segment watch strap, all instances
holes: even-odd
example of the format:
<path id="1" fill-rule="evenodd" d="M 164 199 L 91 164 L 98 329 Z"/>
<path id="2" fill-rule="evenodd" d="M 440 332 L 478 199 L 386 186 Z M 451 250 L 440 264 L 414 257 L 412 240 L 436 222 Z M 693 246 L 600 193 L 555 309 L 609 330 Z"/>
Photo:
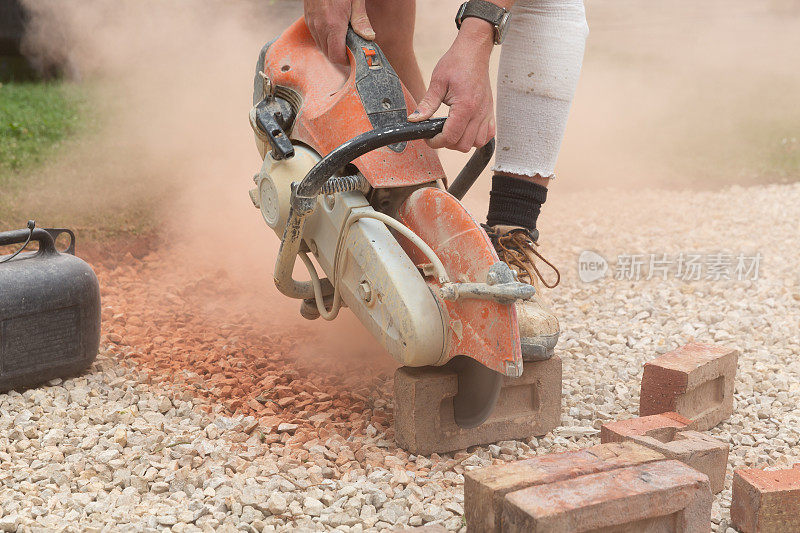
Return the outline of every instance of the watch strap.
<path id="1" fill-rule="evenodd" d="M 456 22 L 459 29 L 464 19 L 470 17 L 479 18 L 485 20 L 495 26 L 498 26 L 507 12 L 504 8 L 486 0 L 469 0 L 464 5 Z"/>
<path id="2" fill-rule="evenodd" d="M 464 19 L 471 17 L 478 18 L 486 21 L 493 25 L 495 29 L 495 41 L 498 45 L 498 33 L 500 26 L 508 15 L 508 11 L 502 7 L 486 0 L 467 0 L 461 7 L 456 18 L 456 25 L 459 30 Z"/>

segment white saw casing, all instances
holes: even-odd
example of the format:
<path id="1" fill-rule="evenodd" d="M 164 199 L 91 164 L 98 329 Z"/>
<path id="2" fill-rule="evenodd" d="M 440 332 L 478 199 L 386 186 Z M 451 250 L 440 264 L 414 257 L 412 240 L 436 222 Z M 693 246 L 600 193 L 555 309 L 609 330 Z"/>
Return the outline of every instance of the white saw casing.
<path id="1" fill-rule="evenodd" d="M 437 300 L 420 272 L 386 226 L 376 219 L 363 218 L 351 224 L 340 244 L 341 248 L 338 270 L 339 287 L 343 301 L 370 332 L 401 365 L 414 367 L 445 364 L 447 321 Z M 251 191 L 253 202 L 260 209 L 267 224 L 282 238 L 287 221 L 291 198 L 291 182 L 300 182 L 320 158 L 315 152 L 302 145 L 295 145 L 295 157 L 285 160 L 274 160 L 268 153 L 260 172 L 256 177 L 256 188 Z M 332 195 L 320 196 L 304 227 L 302 238 L 326 276 L 333 282 L 337 245 L 340 241 L 340 233 L 351 215 L 360 212 L 375 212 L 361 191 L 350 191 Z"/>

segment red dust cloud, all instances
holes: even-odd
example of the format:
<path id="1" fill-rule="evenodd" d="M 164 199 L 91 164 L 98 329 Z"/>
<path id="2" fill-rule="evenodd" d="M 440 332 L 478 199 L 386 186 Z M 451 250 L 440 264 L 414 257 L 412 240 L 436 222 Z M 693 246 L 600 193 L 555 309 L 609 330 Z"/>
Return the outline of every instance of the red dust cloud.
<path id="1" fill-rule="evenodd" d="M 200 374 L 207 394 L 235 410 L 265 416 L 290 408 L 270 401 L 253 402 L 267 387 L 259 381 L 273 378 L 289 387 L 292 380 L 334 394 L 326 379 L 351 375 L 361 384 L 390 375 L 395 364 L 348 311 L 334 322 L 307 322 L 299 316 L 299 302 L 279 295 L 271 279 L 279 241 L 250 202 L 248 191 L 261 164 L 247 118 L 251 106 L 254 68 L 259 49 L 302 13 L 299 2 L 261 2 L 102 0 L 26 1 L 32 16 L 25 46 L 41 63 L 59 63 L 87 88 L 93 113 L 99 116 L 99 130 L 53 165 L 56 172 L 80 181 L 92 176 L 82 187 L 81 205 L 141 203 L 159 223 L 157 243 L 114 263 L 95 265 L 103 287 L 104 329 L 108 343 L 115 344 L 134 363 L 153 370 L 158 376 L 185 381 L 187 372 Z M 345 389 L 358 390 L 358 383 L 351 383 Z M 280 377 L 291 369 L 295 375 Z"/>

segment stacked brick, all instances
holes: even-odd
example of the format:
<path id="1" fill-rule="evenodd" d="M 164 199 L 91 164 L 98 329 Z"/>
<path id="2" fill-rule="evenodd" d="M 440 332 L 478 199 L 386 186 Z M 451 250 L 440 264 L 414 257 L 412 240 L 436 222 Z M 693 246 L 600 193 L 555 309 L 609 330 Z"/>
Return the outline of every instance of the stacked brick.
<path id="1" fill-rule="evenodd" d="M 640 398 L 640 417 L 606 424 L 601 429 L 601 442 L 613 442 L 632 441 L 663 454 L 667 458 L 678 460 L 708 476 L 713 493 L 723 491 L 730 445 L 700 432 L 712 428 L 730 416 L 733 409 L 733 393 L 739 352 L 734 349 L 707 344 L 691 343 L 647 363 L 644 368 Z"/>
<path id="2" fill-rule="evenodd" d="M 735 349 L 693 342 L 646 364 L 642 378 L 639 417 L 605 424 L 601 429 L 601 444 L 590 448 L 474 470 L 465 474 L 465 518 L 470 532 L 517 531 L 710 531 L 711 494 L 723 491 L 730 445 L 703 433 L 731 416 L 738 353 Z M 453 417 L 453 400 L 458 386 L 456 374 L 446 369 L 399 369 L 395 377 L 395 430 L 398 443 L 413 453 L 445 452 L 499 440 L 518 439 L 546 433 L 558 425 L 561 401 L 562 362 L 556 357 L 548 361 L 527 363 L 522 378 L 505 380 L 495 413 L 483 426 L 468 430 L 457 427 Z M 800 467 L 788 471 L 768 472 L 757 470 L 736 471 L 734 478 L 732 520 L 744 533 L 800 531 Z"/>
<path id="3" fill-rule="evenodd" d="M 645 365 L 641 392 L 640 417 L 606 424 L 601 428 L 601 445 L 574 452 L 548 455 L 505 465 L 498 465 L 465 473 L 465 510 L 468 530 L 478 532 L 501 531 L 711 531 L 710 514 L 713 495 L 724 488 L 729 445 L 703 433 L 730 416 L 733 406 L 733 394 L 738 352 L 733 349 L 694 343 L 664 355 Z M 766 504 L 748 515 L 771 515 L 771 497 L 764 497 Z"/>
<path id="4" fill-rule="evenodd" d="M 715 494 L 723 490 L 729 452 L 729 444 L 691 429 L 692 421 L 674 413 L 664 413 L 605 424 L 601 429 L 601 443 L 631 441 L 656 451 L 668 458 L 677 460 L 707 475 L 710 481 L 711 490 Z"/>
<path id="5" fill-rule="evenodd" d="M 503 531 L 509 532 L 582 531 L 709 531 L 712 497 L 707 476 L 688 467 L 679 461 L 669 460 L 659 453 L 631 442 L 603 444 L 582 450 L 549 455 L 505 465 L 498 465 L 465 473 L 465 511 L 468 530 L 478 532 Z"/>

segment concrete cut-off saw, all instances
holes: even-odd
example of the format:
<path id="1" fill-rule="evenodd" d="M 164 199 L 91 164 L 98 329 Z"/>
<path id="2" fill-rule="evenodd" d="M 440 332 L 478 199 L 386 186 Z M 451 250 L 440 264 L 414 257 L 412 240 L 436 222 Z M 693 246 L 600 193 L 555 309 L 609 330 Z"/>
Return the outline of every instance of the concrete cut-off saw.
<path id="1" fill-rule="evenodd" d="M 378 46 L 349 29 L 346 39 L 350 70 L 332 64 L 317 47 L 302 18 L 262 49 L 258 61 L 250 120 L 263 162 L 250 195 L 268 225 L 282 239 L 273 277 L 277 288 L 286 296 L 302 300 L 300 312 L 304 318 L 334 320 L 342 307 L 348 307 L 391 355 L 404 366 L 449 366 L 458 374 L 458 392 L 453 402 L 456 421 L 463 429 L 481 425 L 494 410 L 503 376 L 520 377 L 523 367 L 515 302 L 533 297 L 533 286 L 519 282 L 509 266 L 500 261 L 487 235 L 460 201 L 492 157 L 494 141 L 477 150 L 450 186 L 436 153 L 424 140 L 441 132 L 446 118 L 408 123 L 408 110 L 416 105 Z M 309 281 L 297 281 L 292 275 L 298 256 L 308 270 Z"/>

